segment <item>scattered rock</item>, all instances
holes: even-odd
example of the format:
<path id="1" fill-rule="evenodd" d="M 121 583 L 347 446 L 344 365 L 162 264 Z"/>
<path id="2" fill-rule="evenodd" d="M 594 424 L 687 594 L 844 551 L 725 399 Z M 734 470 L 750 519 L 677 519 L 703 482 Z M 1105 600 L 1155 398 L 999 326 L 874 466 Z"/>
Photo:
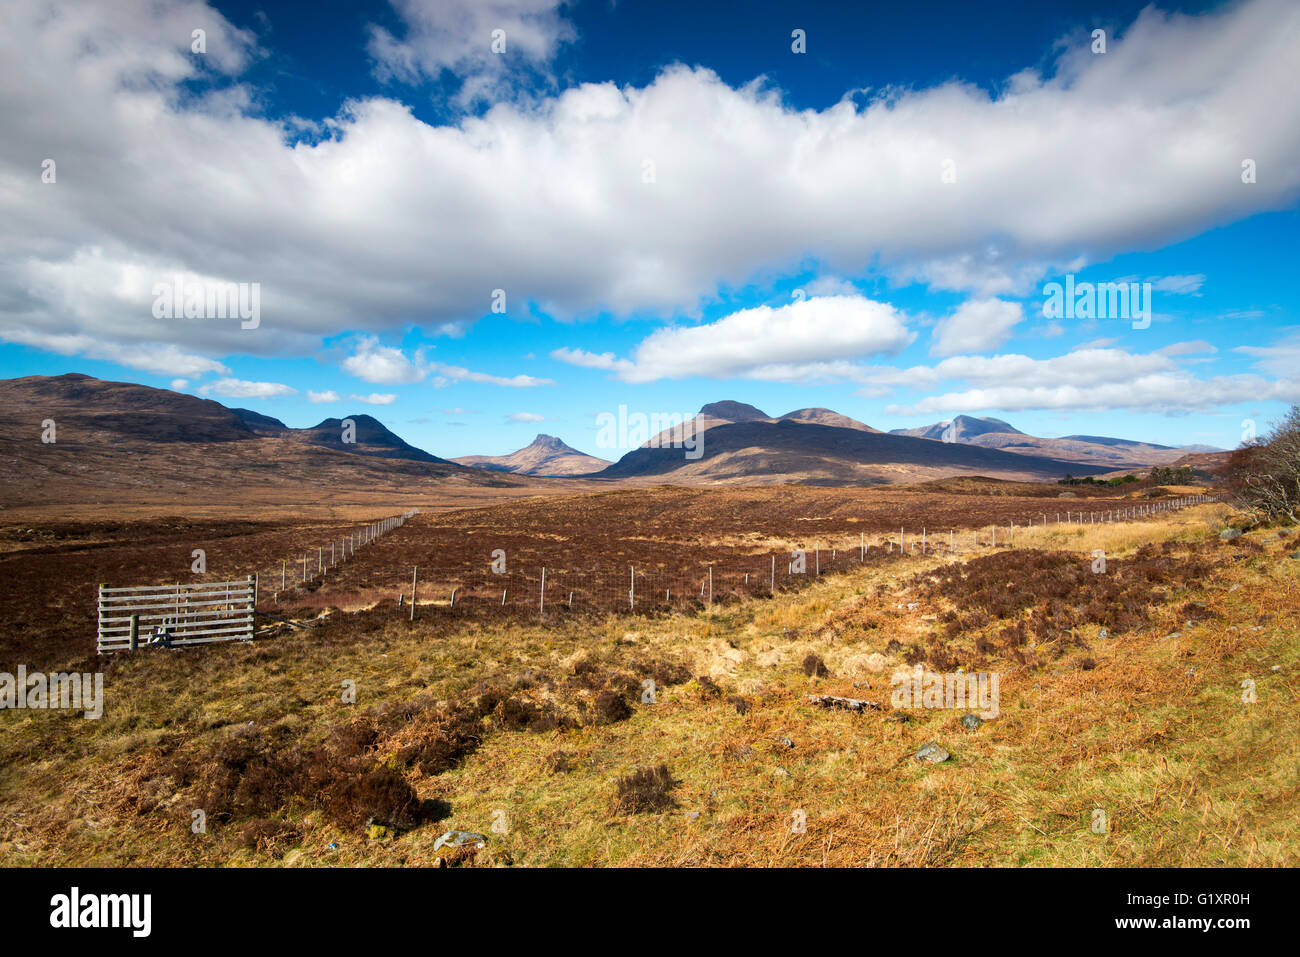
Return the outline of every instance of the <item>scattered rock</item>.
<path id="1" fill-rule="evenodd" d="M 792 750 L 795 746 L 792 740 L 786 737 L 778 738 L 778 743 L 782 744 L 787 750 Z"/>
<path id="2" fill-rule="evenodd" d="M 1222 541 L 1230 541 L 1234 540 L 1243 534 L 1240 530 L 1233 528 L 1228 528 L 1223 530 L 1219 534 L 1219 539 Z"/>
<path id="3" fill-rule="evenodd" d="M 1109 636 L 1108 630 L 1104 627 L 1100 628 L 1097 637 L 1101 640 L 1106 640 Z"/>
<path id="4" fill-rule="evenodd" d="M 949 759 L 951 754 L 934 742 L 928 742 L 921 747 L 913 756 L 915 760 L 931 763 L 940 763 Z"/>
<path id="5" fill-rule="evenodd" d="M 968 730 L 977 730 L 984 721 L 977 715 L 969 713 L 961 717 L 961 725 Z"/>
<path id="6" fill-rule="evenodd" d="M 808 695 L 809 702 L 819 706 L 829 708 L 840 708 L 853 711 L 861 711 L 880 708 L 880 703 L 872 701 L 827 695 Z"/>
<path id="7" fill-rule="evenodd" d="M 485 847 L 487 840 L 486 836 L 479 833 L 450 830 L 438 838 L 432 850 L 436 851 L 445 846 L 454 849 L 473 845 L 479 848 Z"/>

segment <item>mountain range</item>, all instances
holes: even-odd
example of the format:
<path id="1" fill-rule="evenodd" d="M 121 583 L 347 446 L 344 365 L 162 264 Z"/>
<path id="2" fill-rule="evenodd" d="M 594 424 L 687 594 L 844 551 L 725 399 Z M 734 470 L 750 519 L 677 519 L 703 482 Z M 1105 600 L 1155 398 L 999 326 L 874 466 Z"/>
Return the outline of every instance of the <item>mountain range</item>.
<path id="1" fill-rule="evenodd" d="M 1209 446 L 1173 447 L 1151 443 L 1092 435 L 1070 435 L 1058 438 L 1042 438 L 1029 435 L 996 418 L 958 415 L 954 419 L 916 428 L 892 430 L 890 434 L 902 435 L 1031 455 L 1038 455 L 1071 462 L 1120 469 L 1172 464 L 1189 453 L 1221 451 Z"/>
<path id="2" fill-rule="evenodd" d="M 1027 435 L 1002 420 L 964 416 L 926 426 L 887 433 L 827 408 L 803 408 L 774 418 L 752 405 L 730 400 L 706 404 L 692 420 L 665 431 L 613 462 L 580 452 L 554 436 L 539 435 L 527 446 L 511 454 L 444 459 L 410 444 L 367 413 L 328 419 L 307 428 L 294 428 L 269 415 L 196 396 L 130 383 L 112 382 L 77 374 L 0 380 L 0 400 L 7 412 L 0 425 L 0 505 L 54 496 L 56 486 L 99 501 L 105 487 L 126 495 L 149 491 L 181 495 L 206 487 L 257 486 L 370 489 L 462 486 L 520 486 L 562 479 L 682 483 L 866 485 L 973 475 L 1047 482 L 1069 473 L 1084 476 L 1189 459 L 1212 460 L 1200 451 L 1084 434 L 1049 440 Z M 58 436 L 49 444 L 41 439 L 45 422 L 54 421 Z"/>
<path id="3" fill-rule="evenodd" d="M 476 455 L 455 458 L 450 461 L 469 467 L 537 476 L 572 476 L 597 472 L 613 464 L 607 460 L 586 454 L 572 448 L 556 437 L 540 433 L 529 445 L 509 455 L 497 456 Z"/>
<path id="4" fill-rule="evenodd" d="M 706 404 L 693 421 L 664 431 L 592 477 L 606 479 L 661 477 L 666 480 L 726 484 L 775 484 L 791 482 L 822 485 L 863 485 L 967 475 L 1026 480 L 1058 478 L 1070 471 L 1080 475 L 1102 473 L 1106 468 L 1035 455 L 884 433 L 858 421 L 824 408 L 801 409 L 775 418 L 745 403 L 728 401 Z M 699 455 L 689 454 L 693 431 L 700 436 Z"/>
<path id="5" fill-rule="evenodd" d="M 214 400 L 131 383 L 112 382 L 78 374 L 0 380 L 0 404 L 7 412 L 0 420 L 0 507 L 54 502 L 103 504 L 171 500 L 182 506 L 254 496 L 263 501 L 302 502 L 307 494 L 319 499 L 362 492 L 388 498 L 400 491 L 523 485 L 518 478 L 469 470 L 409 445 L 368 414 L 352 415 L 357 443 L 344 443 L 342 420 L 328 419 L 308 429 L 293 429 L 276 419 L 247 409 L 231 409 Z"/>

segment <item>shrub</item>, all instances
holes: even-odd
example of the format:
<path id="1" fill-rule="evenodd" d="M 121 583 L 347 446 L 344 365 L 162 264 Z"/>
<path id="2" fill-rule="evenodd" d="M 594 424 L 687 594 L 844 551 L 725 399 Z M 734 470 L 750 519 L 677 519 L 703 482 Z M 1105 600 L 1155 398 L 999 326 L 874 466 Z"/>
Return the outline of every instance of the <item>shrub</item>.
<path id="1" fill-rule="evenodd" d="M 827 677 L 830 673 L 821 657 L 814 653 L 809 652 L 804 659 L 802 663 L 802 670 L 804 674 L 810 677 Z"/>
<path id="2" fill-rule="evenodd" d="M 652 768 L 639 768 L 617 782 L 613 809 L 615 813 L 642 813 L 660 811 L 675 807 L 676 803 L 671 794 L 676 783 L 665 763 Z"/>
<path id="3" fill-rule="evenodd" d="M 1229 484 L 1236 505 L 1257 521 L 1295 524 L 1300 521 L 1300 406 L 1293 405 L 1283 419 L 1263 440 L 1237 449 L 1230 458 L 1227 468 Z"/>
<path id="4" fill-rule="evenodd" d="M 588 723 L 595 725 L 603 725 L 615 723 L 625 720 L 633 714 L 632 710 L 623 697 L 614 690 L 607 689 L 597 693 L 591 708 L 591 716 Z"/>
<path id="5" fill-rule="evenodd" d="M 701 697 L 707 700 L 719 697 L 723 691 L 713 679 L 706 675 L 702 675 L 697 677 L 696 681 L 700 691 Z"/>

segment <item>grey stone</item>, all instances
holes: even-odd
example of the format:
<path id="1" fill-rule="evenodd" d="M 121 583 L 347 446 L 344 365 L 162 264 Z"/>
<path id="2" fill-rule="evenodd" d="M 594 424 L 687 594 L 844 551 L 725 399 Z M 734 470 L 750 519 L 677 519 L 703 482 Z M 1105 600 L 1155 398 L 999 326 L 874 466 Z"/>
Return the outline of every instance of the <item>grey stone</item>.
<path id="1" fill-rule="evenodd" d="M 479 833 L 450 830 L 438 838 L 432 850 L 436 851 L 445 846 L 452 848 L 458 848 L 473 845 L 483 848 L 488 840 L 485 835 Z"/>
<path id="2" fill-rule="evenodd" d="M 961 725 L 968 730 L 977 730 L 984 721 L 977 715 L 968 713 L 961 718 Z"/>
<path id="3" fill-rule="evenodd" d="M 1241 536 L 1242 532 L 1240 530 L 1233 528 L 1227 528 L 1219 533 L 1219 539 L 1222 541 L 1231 541 Z"/>
<path id="4" fill-rule="evenodd" d="M 928 742 L 919 749 L 914 756 L 915 760 L 933 763 L 940 763 L 949 759 L 951 754 L 934 742 Z"/>

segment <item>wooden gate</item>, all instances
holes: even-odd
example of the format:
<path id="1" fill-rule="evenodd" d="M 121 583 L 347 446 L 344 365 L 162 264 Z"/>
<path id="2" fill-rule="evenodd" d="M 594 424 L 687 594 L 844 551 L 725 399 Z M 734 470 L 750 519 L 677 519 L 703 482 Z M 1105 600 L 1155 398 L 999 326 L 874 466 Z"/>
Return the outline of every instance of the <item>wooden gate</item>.
<path id="1" fill-rule="evenodd" d="M 238 581 L 122 587 L 99 586 L 97 652 L 102 654 L 154 645 L 170 647 L 234 640 L 249 640 L 253 637 L 257 587 L 257 577 L 249 576 L 246 580 Z"/>

